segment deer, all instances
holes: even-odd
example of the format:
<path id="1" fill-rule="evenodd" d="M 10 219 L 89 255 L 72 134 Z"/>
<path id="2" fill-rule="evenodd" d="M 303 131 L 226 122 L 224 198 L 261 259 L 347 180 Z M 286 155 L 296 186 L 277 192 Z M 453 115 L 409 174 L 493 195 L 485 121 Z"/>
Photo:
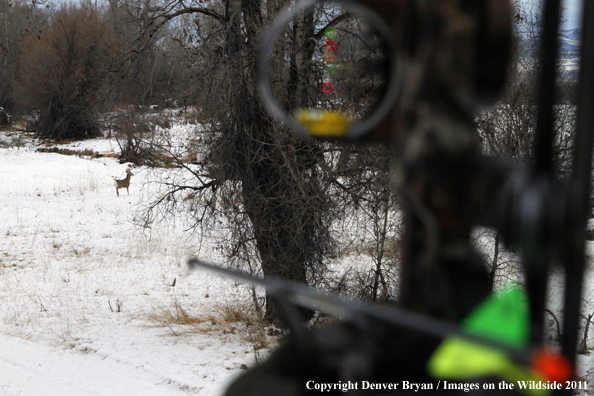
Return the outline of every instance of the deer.
<path id="1" fill-rule="evenodd" d="M 119 189 L 122 188 L 126 188 L 129 196 L 129 188 L 131 176 L 133 176 L 133 174 L 129 168 L 127 169 L 126 170 L 126 177 L 123 179 L 119 180 L 114 177 L 114 180 L 116 191 L 117 196 L 119 197 Z"/>

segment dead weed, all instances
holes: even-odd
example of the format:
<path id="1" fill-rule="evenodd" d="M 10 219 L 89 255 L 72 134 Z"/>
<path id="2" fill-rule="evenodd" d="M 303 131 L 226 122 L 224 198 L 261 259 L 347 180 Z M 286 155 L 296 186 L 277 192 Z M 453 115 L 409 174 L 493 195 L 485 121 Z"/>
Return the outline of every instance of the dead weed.
<path id="1" fill-rule="evenodd" d="M 212 306 L 207 313 L 195 314 L 188 312 L 176 297 L 170 306 L 157 308 L 146 315 L 148 326 L 168 328 L 175 337 L 184 335 L 201 334 L 212 332 L 219 332 L 223 334 L 237 334 L 245 341 L 251 343 L 256 350 L 266 348 L 277 341 L 279 334 L 269 330 L 273 327 L 266 323 L 261 323 L 256 312 L 250 304 L 236 301 L 232 302 L 219 302 Z"/>

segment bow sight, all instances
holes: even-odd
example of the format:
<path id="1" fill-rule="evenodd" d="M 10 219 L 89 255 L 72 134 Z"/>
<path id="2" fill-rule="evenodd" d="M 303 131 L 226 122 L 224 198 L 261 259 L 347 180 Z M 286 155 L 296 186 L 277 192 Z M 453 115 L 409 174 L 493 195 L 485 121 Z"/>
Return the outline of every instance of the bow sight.
<path id="1" fill-rule="evenodd" d="M 296 132 L 306 135 L 338 136 L 353 139 L 376 135 L 391 141 L 395 132 L 402 130 L 405 119 L 416 106 L 420 97 L 451 106 L 457 112 L 471 113 L 480 105 L 492 102 L 503 87 L 511 42 L 511 10 L 508 1 L 494 0 L 476 2 L 471 5 L 462 5 L 455 1 L 402 1 L 370 0 L 345 2 L 305 0 L 275 19 L 263 41 L 261 56 L 261 92 L 268 109 L 280 120 L 292 126 Z M 328 30 L 333 38 L 325 40 L 325 46 L 316 45 L 328 35 Z M 388 123 L 386 117 L 395 117 Z"/>
<path id="2" fill-rule="evenodd" d="M 534 167 L 521 167 L 482 154 L 473 137 L 475 111 L 494 102 L 504 86 L 512 38 L 512 10 L 508 0 L 407 0 L 321 1 L 305 0 L 277 18 L 264 39 L 261 55 L 261 93 L 269 112 L 304 136 L 385 141 L 395 145 L 397 154 L 392 174 L 405 206 L 406 227 L 402 260 L 402 287 L 399 303 L 406 311 L 365 305 L 320 295 L 308 289 L 234 273 L 225 274 L 263 285 L 275 296 L 297 341 L 276 353 L 259 373 L 274 383 L 308 375 L 341 379 L 374 378 L 379 380 L 426 378 L 429 360 L 433 371 L 452 375 L 450 362 L 432 357 L 442 340 L 453 335 L 465 345 L 446 346 L 492 363 L 475 375 L 504 377 L 511 382 L 524 378 L 568 380 L 574 376 L 584 267 L 585 227 L 589 212 L 590 184 L 594 122 L 594 28 L 586 16 L 594 14 L 594 1 L 583 1 L 582 49 L 578 90 L 575 150 L 570 181 L 564 186 L 555 181 L 552 169 L 553 117 L 560 1 L 545 0 L 538 83 L 538 116 L 534 131 Z M 483 264 L 469 245 L 470 230 L 475 225 L 493 227 L 521 251 L 528 303 L 526 329 L 511 337 L 507 328 L 514 327 L 503 319 L 493 325 L 477 307 L 487 304 L 494 313 L 505 303 L 510 310 L 520 302 L 492 302 Z M 549 271 L 553 264 L 565 270 L 562 356 L 542 354 L 544 313 Z M 331 335 L 310 335 L 301 329 L 293 303 L 342 316 L 352 324 L 330 329 Z M 239 380 L 229 393 L 244 391 L 250 379 Z M 190 265 L 210 267 L 200 260 L 191 260 Z M 396 367 L 401 373 L 382 371 L 384 367 Z M 421 332 L 434 338 L 417 338 Z M 298 363 L 286 363 L 299 355 Z M 306 393 L 300 388 L 290 394 Z M 325 344 L 341 344 L 333 349 Z M 503 336 L 494 327 L 503 328 Z"/>

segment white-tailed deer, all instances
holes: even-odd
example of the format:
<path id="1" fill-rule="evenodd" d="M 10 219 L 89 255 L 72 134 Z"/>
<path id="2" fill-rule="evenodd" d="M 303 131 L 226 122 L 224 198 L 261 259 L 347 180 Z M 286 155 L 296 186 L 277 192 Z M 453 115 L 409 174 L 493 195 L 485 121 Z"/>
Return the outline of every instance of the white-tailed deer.
<path id="1" fill-rule="evenodd" d="M 114 177 L 114 179 L 116 191 L 117 196 L 119 196 L 119 189 L 122 188 L 126 188 L 129 196 L 129 188 L 131 176 L 133 176 L 133 174 L 129 168 L 127 169 L 126 170 L 126 174 L 127 174 L 125 178 L 120 180 Z"/>

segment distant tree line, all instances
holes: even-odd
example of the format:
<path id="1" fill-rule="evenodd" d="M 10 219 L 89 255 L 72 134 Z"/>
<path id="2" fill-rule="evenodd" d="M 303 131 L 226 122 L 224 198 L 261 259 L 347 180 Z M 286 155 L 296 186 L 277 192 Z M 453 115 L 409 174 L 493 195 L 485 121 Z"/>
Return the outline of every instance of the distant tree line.
<path id="1" fill-rule="evenodd" d="M 0 0 L 0 106 L 13 115 L 26 114 L 35 116 L 35 129 L 43 137 L 58 139 L 71 139 L 97 136 L 100 130 L 100 114 L 115 108 L 129 106 L 174 106 L 187 100 L 191 88 L 185 63 L 187 55 L 177 36 L 183 36 L 181 22 L 145 36 L 146 26 L 150 23 L 145 12 L 149 4 L 117 1 L 98 5 L 92 2 L 72 3 L 55 3 L 24 0 Z"/>

